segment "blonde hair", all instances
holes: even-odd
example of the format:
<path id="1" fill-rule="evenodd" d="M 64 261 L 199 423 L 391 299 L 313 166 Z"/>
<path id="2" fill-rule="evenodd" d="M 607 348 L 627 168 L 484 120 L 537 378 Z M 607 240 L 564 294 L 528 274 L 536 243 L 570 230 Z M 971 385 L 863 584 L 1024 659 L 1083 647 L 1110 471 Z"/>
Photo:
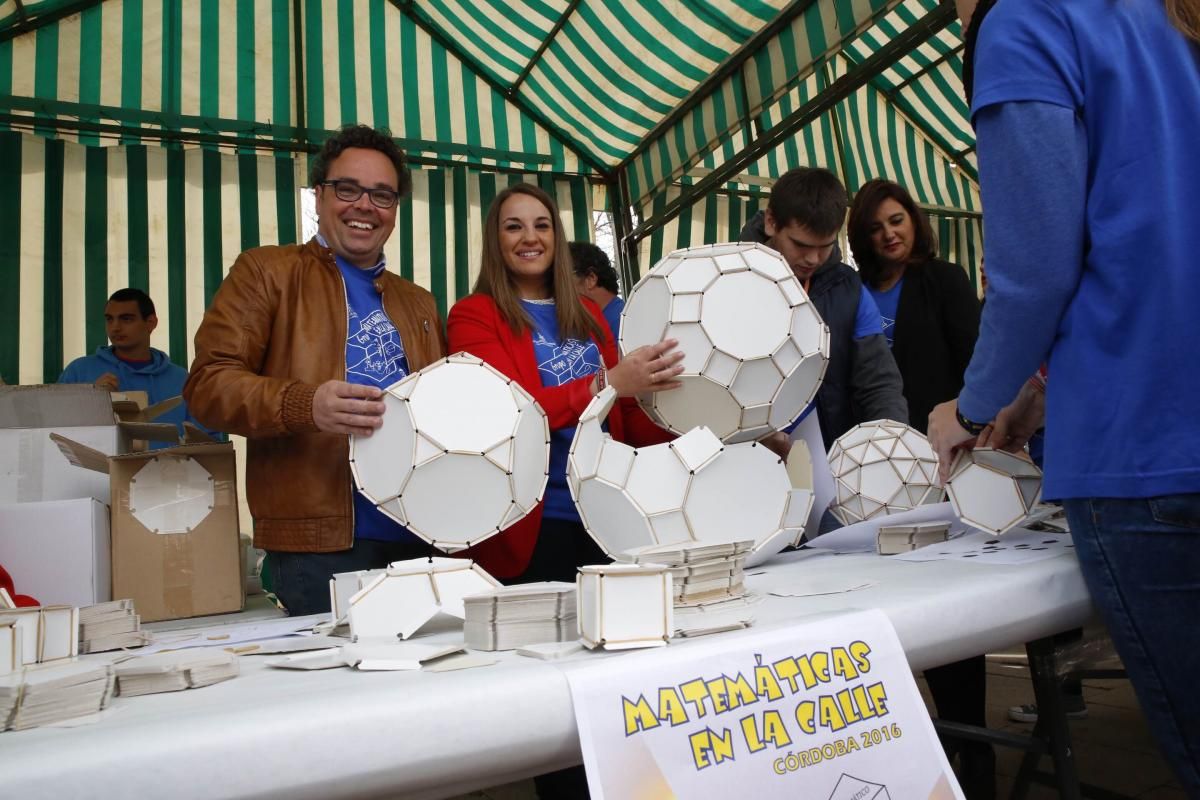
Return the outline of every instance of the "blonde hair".
<path id="1" fill-rule="evenodd" d="M 584 305 L 577 292 L 569 246 L 556 204 L 548 194 L 536 186 L 520 183 L 509 187 L 497 195 L 490 206 L 483 228 L 483 247 L 480 270 L 473 292 L 491 297 L 510 328 L 518 334 L 533 327 L 531 318 L 521 305 L 515 282 L 507 266 L 499 241 L 501 206 L 512 196 L 522 194 L 532 197 L 545 207 L 552 222 L 554 239 L 554 255 L 547 277 L 547 289 L 555 301 L 559 337 L 585 339 L 591 337 L 603 342 L 605 337 L 604 330 Z"/>

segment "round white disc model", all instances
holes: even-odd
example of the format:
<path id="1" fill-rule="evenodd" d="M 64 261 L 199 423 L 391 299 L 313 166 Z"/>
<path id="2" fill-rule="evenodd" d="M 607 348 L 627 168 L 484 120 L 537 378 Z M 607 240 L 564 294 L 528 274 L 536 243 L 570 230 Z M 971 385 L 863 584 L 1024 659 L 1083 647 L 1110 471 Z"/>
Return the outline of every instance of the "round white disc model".
<path id="1" fill-rule="evenodd" d="M 545 412 L 523 388 L 481 360 L 461 352 L 437 362 L 389 387 L 382 396 L 387 408 L 382 426 L 369 437 L 351 437 L 350 462 L 357 489 L 383 512 L 441 550 L 451 553 L 481 542 L 523 518 L 540 501 L 546 485 L 549 460 L 549 429 Z"/>
<path id="2" fill-rule="evenodd" d="M 685 354 L 679 389 L 642 395 L 638 401 L 654 422 L 678 435 L 703 425 L 725 443 L 753 441 L 794 421 L 815 396 L 825 373 L 829 355 L 829 331 L 781 255 L 764 245 L 744 242 L 704 246 L 674 251 L 655 265 L 630 293 L 622 317 L 620 344 L 621 355 L 668 338 L 679 340 L 678 350 Z"/>
<path id="3" fill-rule="evenodd" d="M 794 489 L 783 461 L 765 447 L 756 443 L 724 444 L 706 428 L 695 428 L 671 442 L 638 449 L 612 439 L 601 427 L 617 397 L 610 386 L 596 396 L 582 414 L 568 459 L 568 484 L 586 529 L 609 556 L 651 545 L 684 542 L 722 543 L 753 539 L 754 545 L 747 557 L 747 564 L 759 563 L 798 539 L 812 504 L 811 488 Z"/>
<path id="4" fill-rule="evenodd" d="M 937 461 L 927 437 L 905 424 L 889 420 L 877 420 L 855 426 L 835 441 L 827 457 L 835 481 L 836 497 L 829 509 L 845 525 L 910 510 L 918 506 L 942 501 L 943 491 L 935 485 Z"/>
<path id="5" fill-rule="evenodd" d="M 953 465 L 945 487 L 954 511 L 962 521 L 977 528 L 1001 535 L 1018 524 L 1029 515 L 1040 498 L 1042 486 L 1042 472 L 1034 463 L 1019 455 L 990 448 L 979 448 L 960 452 Z"/>

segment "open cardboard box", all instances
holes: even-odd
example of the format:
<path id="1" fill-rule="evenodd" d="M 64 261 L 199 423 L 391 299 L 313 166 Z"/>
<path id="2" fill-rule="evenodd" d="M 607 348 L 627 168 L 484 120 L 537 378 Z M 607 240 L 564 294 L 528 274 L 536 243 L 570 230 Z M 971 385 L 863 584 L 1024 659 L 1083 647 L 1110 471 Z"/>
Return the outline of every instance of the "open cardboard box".
<path id="1" fill-rule="evenodd" d="M 174 424 L 152 422 L 155 418 L 183 402 L 178 396 L 148 407 L 144 392 L 111 393 L 106 390 L 82 384 L 53 384 L 32 386 L 0 386 L 0 503 L 32 502 L 92 497 L 106 503 L 110 501 L 109 482 L 102 476 L 74 469 L 61 455 L 47 434 L 57 433 L 106 455 L 116 455 L 145 447 L 147 441 L 178 442 L 178 430 Z"/>
<path id="2" fill-rule="evenodd" d="M 62 435 L 54 434 L 50 437 L 71 463 L 90 471 L 107 474 L 111 492 L 112 597 L 131 598 L 145 622 L 240 611 L 244 601 L 238 519 L 235 459 L 233 445 L 211 442 L 183 445 L 154 451 L 108 455 Z"/>

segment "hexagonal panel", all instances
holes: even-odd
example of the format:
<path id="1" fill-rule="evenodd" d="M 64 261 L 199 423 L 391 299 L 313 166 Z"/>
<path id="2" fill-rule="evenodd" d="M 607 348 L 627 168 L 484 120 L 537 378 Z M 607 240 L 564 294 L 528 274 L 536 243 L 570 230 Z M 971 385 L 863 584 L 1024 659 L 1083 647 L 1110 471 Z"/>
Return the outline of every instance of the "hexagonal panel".
<path id="1" fill-rule="evenodd" d="M 508 475 L 485 458 L 470 455 L 450 453 L 417 468 L 410 478 L 400 499 L 411 530 L 431 541 L 451 549 L 463 548 L 497 531 L 512 503 L 512 488 Z"/>
<path id="2" fill-rule="evenodd" d="M 708 542 L 729 542 L 745 539 L 763 540 L 779 531 L 791 487 L 784 467 L 776 456 L 764 447 L 753 444 L 727 445 L 720 456 L 696 473 L 688 492 L 684 511 L 698 540 Z"/>
<path id="3" fill-rule="evenodd" d="M 624 491 L 597 480 L 586 480 L 581 482 L 580 495 L 577 505 L 589 532 L 605 552 L 611 555 L 630 549 L 656 543 L 655 539 L 645 515 Z"/>
<path id="4" fill-rule="evenodd" d="M 805 303 L 792 309 L 791 325 L 790 329 L 791 337 L 805 356 L 821 352 L 828 356 L 827 328 L 812 303 Z"/>
<path id="5" fill-rule="evenodd" d="M 513 497 L 521 508 L 528 511 L 542 498 L 548 478 L 550 436 L 546 417 L 536 405 L 530 404 L 521 410 L 513 440 L 511 458 L 508 468 L 512 475 Z"/>
<path id="6" fill-rule="evenodd" d="M 372 502 L 378 503 L 396 496 L 400 491 L 414 463 L 415 447 L 414 426 L 406 402 L 395 397 L 390 388 L 384 395 L 385 410 L 383 425 L 368 437 L 351 436 L 350 447 L 350 460 L 356 486 Z"/>
<path id="7" fill-rule="evenodd" d="M 663 339 L 669 321 L 671 304 L 671 292 L 665 279 L 652 274 L 646 277 L 628 296 L 623 314 L 619 342 L 621 355 L 626 355 L 641 346 L 657 343 Z"/>
<path id="8" fill-rule="evenodd" d="M 718 276 L 718 268 L 711 258 L 689 256 L 669 274 L 667 282 L 673 294 L 703 292 Z"/>
<path id="9" fill-rule="evenodd" d="M 683 385 L 680 389 L 655 393 L 654 404 L 657 413 L 664 419 L 669 421 L 671 429 L 678 432 L 705 425 L 718 437 L 724 439 L 737 432 L 740 419 L 740 406 L 727 389 L 703 377 L 689 376 L 680 376 L 679 380 Z"/>
<path id="10" fill-rule="evenodd" d="M 697 323 L 670 324 L 663 338 L 668 339 L 674 339 L 678 340 L 677 351 L 684 354 L 684 358 L 679 362 L 683 367 L 685 374 L 700 374 L 708 361 L 712 345 L 701 324 Z M 668 394 L 671 392 L 664 392 L 659 394 Z"/>
<path id="11" fill-rule="evenodd" d="M 658 514 L 681 508 L 683 503 L 690 479 L 689 471 L 669 445 L 663 444 L 638 449 L 626 486 L 626 491 L 646 515 Z"/>
<path id="12" fill-rule="evenodd" d="M 497 373 L 485 366 L 450 362 L 440 369 L 423 374 L 409 398 L 410 412 L 417 429 L 454 450 L 483 453 L 512 435 L 517 406 L 505 379 L 497 380 Z M 489 413 L 479 413 L 480 408 L 487 408 Z"/>
<path id="13" fill-rule="evenodd" d="M 784 378 L 771 358 L 761 358 L 742 362 L 731 388 L 731 393 L 741 406 L 753 406 L 769 404 L 773 399 Z"/>
<path id="14" fill-rule="evenodd" d="M 791 271 L 783 257 L 774 250 L 762 246 L 742 251 L 741 255 L 746 264 L 754 271 L 775 282 L 790 278 L 795 280 Z"/>
<path id="15" fill-rule="evenodd" d="M 751 359 L 773 353 L 789 334 L 790 311 L 784 298 L 776 285 L 751 272 L 724 275 L 704 293 L 704 316 L 702 323 L 710 339 L 716 347 L 738 358 Z"/>
<path id="16" fill-rule="evenodd" d="M 821 384 L 828 362 L 825 358 L 808 357 L 782 381 L 772 405 L 770 420 L 771 426 L 777 430 L 781 430 L 795 420 L 814 398 Z"/>

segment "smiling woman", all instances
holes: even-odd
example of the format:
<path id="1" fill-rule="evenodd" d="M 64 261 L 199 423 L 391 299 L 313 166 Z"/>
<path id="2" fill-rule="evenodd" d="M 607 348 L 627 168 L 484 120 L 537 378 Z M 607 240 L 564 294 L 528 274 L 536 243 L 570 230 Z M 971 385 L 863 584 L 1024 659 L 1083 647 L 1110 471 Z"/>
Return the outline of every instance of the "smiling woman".
<path id="1" fill-rule="evenodd" d="M 536 187 L 520 183 L 498 194 L 484 223 L 480 274 L 473 293 L 454 306 L 448 317 L 450 351 L 466 351 L 486 361 L 530 392 L 548 415 L 551 432 L 549 479 L 543 503 L 522 521 L 474 549 L 472 554 L 494 575 L 519 582 L 543 580 L 573 580 L 578 566 L 609 561 L 585 530 L 567 487 L 566 460 L 579 417 L 597 391 L 611 384 L 622 398 L 609 420 L 612 437 L 640 445 L 664 441 L 671 437 L 648 419 L 632 399 L 636 393 L 674 388 L 680 357 L 671 341 L 640 348 L 618 363 L 615 343 L 598 306 L 576 292 L 569 249 L 556 205 L 549 195 Z"/>

